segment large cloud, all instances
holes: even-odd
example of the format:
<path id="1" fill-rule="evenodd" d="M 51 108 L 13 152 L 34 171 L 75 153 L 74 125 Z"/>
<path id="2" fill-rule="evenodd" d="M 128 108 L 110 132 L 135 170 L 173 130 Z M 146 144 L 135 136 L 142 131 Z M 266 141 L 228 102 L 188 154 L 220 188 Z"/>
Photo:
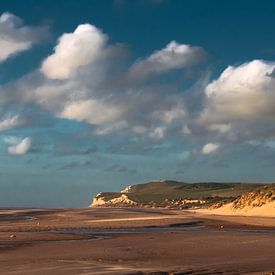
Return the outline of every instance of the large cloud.
<path id="1" fill-rule="evenodd" d="M 36 43 L 47 36 L 48 32 L 47 28 L 43 27 L 32 27 L 24 26 L 22 20 L 18 17 L 10 13 L 3 13 L 0 17 L 0 62 L 4 61 L 11 56 L 17 53 L 30 49 L 34 43 Z"/>
<path id="2" fill-rule="evenodd" d="M 221 134 L 226 134 L 242 136 L 246 136 L 246 138 L 257 138 L 257 136 L 275 135 L 273 123 L 275 122 L 275 78 L 271 76 L 275 66 L 275 62 L 267 62 L 260 60 L 255 60 L 236 67 L 230 66 L 222 73 L 218 79 L 208 84 L 205 90 L 205 106 L 200 116 L 199 121 L 211 131 L 215 131 Z"/>
<path id="3" fill-rule="evenodd" d="M 259 60 L 254 60 L 254 61 L 235 67 L 230 66 L 221 74 L 219 78 L 208 85 L 205 90 L 206 98 L 206 108 L 202 116 L 203 119 L 211 121 L 224 122 L 230 122 L 234 120 L 244 119 L 275 120 L 275 78 L 269 76 L 275 66 L 275 63 L 269 63 Z"/>
<path id="4" fill-rule="evenodd" d="M 43 62 L 41 70 L 48 78 L 57 79 L 66 79 L 72 76 L 77 69 L 82 66 L 90 63 L 98 59 L 102 52 L 102 48 L 105 43 L 107 38 L 99 29 L 92 25 L 88 24 L 82 24 L 77 27 L 73 33 L 68 33 L 64 34 L 60 37 L 57 45 L 53 54 L 51 55 Z"/>

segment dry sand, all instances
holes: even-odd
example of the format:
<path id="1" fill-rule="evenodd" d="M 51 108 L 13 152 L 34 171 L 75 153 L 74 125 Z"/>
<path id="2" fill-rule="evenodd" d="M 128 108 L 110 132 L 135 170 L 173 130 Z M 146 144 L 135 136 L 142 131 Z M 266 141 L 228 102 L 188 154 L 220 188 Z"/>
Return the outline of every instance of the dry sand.
<path id="1" fill-rule="evenodd" d="M 152 272 L 175 272 L 175 274 L 264 274 L 275 270 L 275 219 L 251 217 L 209 215 L 184 211 L 137 209 L 44 209 L 37 210 L 27 209 L 13 210 L 11 214 L 10 210 L 2 210 L 0 214 L 0 274 L 144 274 Z M 10 238 L 10 234 L 15 234 L 17 238 Z"/>
<path id="2" fill-rule="evenodd" d="M 245 207 L 241 209 L 236 210 L 232 208 L 233 204 L 234 203 L 230 203 L 223 206 L 219 208 L 210 210 L 211 209 L 202 209 L 198 210 L 198 212 L 206 214 L 221 215 L 238 215 L 247 216 L 268 217 L 275 217 L 275 202 L 271 202 L 263 205 L 259 207 Z"/>

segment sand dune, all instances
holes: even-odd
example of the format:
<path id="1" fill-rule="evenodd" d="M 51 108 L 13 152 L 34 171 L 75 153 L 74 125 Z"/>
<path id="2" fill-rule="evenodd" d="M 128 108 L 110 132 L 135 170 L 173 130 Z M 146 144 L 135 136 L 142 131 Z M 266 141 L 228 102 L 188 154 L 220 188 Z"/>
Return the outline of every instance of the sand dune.
<path id="1" fill-rule="evenodd" d="M 275 217 L 275 202 L 271 202 L 257 207 L 250 207 L 248 206 L 241 209 L 234 209 L 233 207 L 233 203 L 230 203 L 223 206 L 219 208 L 213 209 L 201 209 L 196 211 L 196 212 L 208 214 L 219 215 L 233 215 L 252 216 L 273 217 Z"/>

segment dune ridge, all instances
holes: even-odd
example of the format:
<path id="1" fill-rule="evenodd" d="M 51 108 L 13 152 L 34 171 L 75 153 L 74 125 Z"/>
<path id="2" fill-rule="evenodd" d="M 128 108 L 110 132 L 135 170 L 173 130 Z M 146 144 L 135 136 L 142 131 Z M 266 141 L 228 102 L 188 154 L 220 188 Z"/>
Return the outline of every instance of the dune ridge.
<path id="1" fill-rule="evenodd" d="M 250 192 L 245 193 L 238 198 L 233 201 L 233 202 L 222 205 L 214 205 L 206 209 L 201 209 L 197 211 L 202 213 L 220 215 L 233 215 L 254 216 L 275 217 L 275 184 L 266 185 L 258 188 Z"/>

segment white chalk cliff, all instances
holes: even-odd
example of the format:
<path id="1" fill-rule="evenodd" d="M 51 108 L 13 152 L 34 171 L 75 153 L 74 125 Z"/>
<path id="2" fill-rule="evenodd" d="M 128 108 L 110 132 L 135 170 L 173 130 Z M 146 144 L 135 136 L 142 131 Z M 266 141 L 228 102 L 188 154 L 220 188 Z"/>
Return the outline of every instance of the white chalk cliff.
<path id="1" fill-rule="evenodd" d="M 107 206 L 121 206 L 125 205 L 129 206 L 133 206 L 137 205 L 137 203 L 129 198 L 127 195 L 122 193 L 120 196 L 110 199 L 106 198 L 103 193 L 100 193 L 95 196 L 91 205 L 90 206 L 90 207 Z"/>

